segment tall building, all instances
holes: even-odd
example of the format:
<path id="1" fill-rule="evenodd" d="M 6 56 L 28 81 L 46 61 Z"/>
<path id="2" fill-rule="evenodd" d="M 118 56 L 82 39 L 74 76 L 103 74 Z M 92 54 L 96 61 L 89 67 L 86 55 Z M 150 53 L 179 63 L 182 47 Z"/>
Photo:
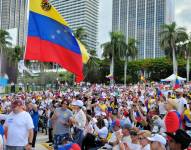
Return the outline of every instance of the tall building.
<path id="1" fill-rule="evenodd" d="M 120 31 L 125 34 L 126 39 L 130 38 L 134 38 L 137 40 L 138 44 L 137 43 L 138 51 L 138 59 L 153 58 L 160 57 L 164 55 L 164 51 L 160 49 L 160 39 L 159 34 L 161 30 L 161 25 L 163 24 L 170 23 L 174 21 L 174 15 L 175 11 L 174 7 L 174 0 L 113 0 L 112 21 L 112 31 Z"/>
<path id="2" fill-rule="evenodd" d="M 0 29 L 4 29 L 4 30 L 8 29 L 17 28 L 18 35 L 17 40 L 17 45 L 23 46 L 24 45 L 25 45 L 26 32 L 27 28 L 27 6 L 28 8 L 27 0 L 0 0 Z"/>
<path id="3" fill-rule="evenodd" d="M 97 45 L 98 25 L 98 12 L 99 0 L 50 0 L 51 4 L 59 11 L 64 18 L 69 24 L 70 28 L 74 31 L 78 28 L 83 27 L 81 28 L 85 29 L 87 36 L 85 40 L 84 41 L 87 45 L 89 49 L 97 50 L 96 49 Z"/>

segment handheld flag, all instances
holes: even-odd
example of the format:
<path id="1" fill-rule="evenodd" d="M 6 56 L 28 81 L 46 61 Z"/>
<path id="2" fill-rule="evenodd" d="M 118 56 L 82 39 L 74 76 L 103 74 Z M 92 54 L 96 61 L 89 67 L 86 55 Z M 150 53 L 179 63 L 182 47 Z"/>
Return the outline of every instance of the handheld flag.
<path id="1" fill-rule="evenodd" d="M 57 11 L 54 7 L 49 4 L 47 0 L 30 0 L 29 7 L 29 19 L 28 32 L 26 50 L 24 58 L 27 60 L 37 60 L 43 62 L 51 62 L 56 63 L 60 65 L 67 70 L 75 74 L 76 76 L 76 82 L 79 82 L 83 80 L 83 71 L 82 54 L 78 43 L 72 32 L 68 26 L 68 24 Z"/>
<path id="2" fill-rule="evenodd" d="M 111 79 L 114 77 L 112 76 L 114 75 L 110 74 L 106 76 L 106 78 Z"/>
<path id="3" fill-rule="evenodd" d="M 141 74 L 141 80 L 142 82 L 146 82 L 145 78 L 143 74 Z"/>
<path id="4" fill-rule="evenodd" d="M 175 90 L 179 88 L 180 88 L 180 82 L 177 76 L 176 79 L 174 87 Z"/>

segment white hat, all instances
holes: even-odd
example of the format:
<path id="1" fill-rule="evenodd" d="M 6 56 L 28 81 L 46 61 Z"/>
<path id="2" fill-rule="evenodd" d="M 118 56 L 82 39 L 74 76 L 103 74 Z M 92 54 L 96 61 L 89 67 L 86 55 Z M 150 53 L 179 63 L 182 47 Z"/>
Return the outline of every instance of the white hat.
<path id="1" fill-rule="evenodd" d="M 174 90 L 179 93 L 183 93 L 183 89 L 181 88 L 177 88 L 179 89 Z"/>
<path id="2" fill-rule="evenodd" d="M 101 116 L 101 112 L 98 112 L 94 115 L 98 117 Z"/>
<path id="3" fill-rule="evenodd" d="M 106 116 L 106 113 L 105 112 L 101 112 L 102 117 L 103 116 Z"/>
<path id="4" fill-rule="evenodd" d="M 166 145 L 166 139 L 162 136 L 158 134 L 155 134 L 154 136 L 146 138 L 150 141 L 155 141 L 153 142 L 157 141 L 155 142 L 160 142 L 161 144 Z"/>
<path id="5" fill-rule="evenodd" d="M 83 102 L 81 100 L 77 100 L 71 103 L 73 104 L 70 105 L 76 106 L 83 107 Z"/>

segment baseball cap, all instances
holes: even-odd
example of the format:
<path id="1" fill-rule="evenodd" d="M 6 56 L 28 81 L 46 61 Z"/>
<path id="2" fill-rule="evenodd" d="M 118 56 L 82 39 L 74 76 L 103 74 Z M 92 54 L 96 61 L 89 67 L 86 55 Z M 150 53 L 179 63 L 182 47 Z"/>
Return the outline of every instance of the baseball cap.
<path id="1" fill-rule="evenodd" d="M 73 104 L 70 105 L 76 106 L 83 107 L 83 102 L 81 100 L 77 100 L 71 103 Z"/>
<path id="2" fill-rule="evenodd" d="M 164 145 L 166 145 L 166 140 L 163 136 L 158 134 L 154 134 L 153 136 L 149 137 L 146 138 L 150 141 L 156 142 L 159 142 Z"/>
<path id="3" fill-rule="evenodd" d="M 23 102 L 20 100 L 17 100 L 13 101 L 11 105 L 12 107 L 21 106 L 23 105 Z"/>
<path id="4" fill-rule="evenodd" d="M 179 88 L 175 90 L 175 92 L 182 93 L 183 93 L 183 89 L 181 88 Z"/>
<path id="5" fill-rule="evenodd" d="M 133 127 L 131 125 L 126 123 L 127 124 L 122 125 L 122 129 L 131 129 Z"/>

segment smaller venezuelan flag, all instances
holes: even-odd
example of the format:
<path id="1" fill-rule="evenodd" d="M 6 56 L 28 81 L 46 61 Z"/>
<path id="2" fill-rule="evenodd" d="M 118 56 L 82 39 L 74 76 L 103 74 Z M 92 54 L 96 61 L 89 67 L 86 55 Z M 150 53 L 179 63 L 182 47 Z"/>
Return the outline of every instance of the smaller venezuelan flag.
<path id="1" fill-rule="evenodd" d="M 29 19 L 28 32 L 26 50 L 24 58 L 27 60 L 37 60 L 43 62 L 51 62 L 56 63 L 60 65 L 67 70 L 75 74 L 76 76 L 76 82 L 79 82 L 83 80 L 83 70 L 82 55 L 79 44 L 78 40 L 74 36 L 67 23 L 57 11 L 55 8 L 48 3 L 48 0 L 30 0 L 29 7 Z"/>
<path id="2" fill-rule="evenodd" d="M 110 74 L 106 76 L 106 78 L 111 79 L 114 77 L 112 76 L 114 75 Z"/>
<path id="3" fill-rule="evenodd" d="M 179 88 L 180 88 L 180 82 L 177 76 L 176 79 L 174 87 L 175 90 Z"/>

